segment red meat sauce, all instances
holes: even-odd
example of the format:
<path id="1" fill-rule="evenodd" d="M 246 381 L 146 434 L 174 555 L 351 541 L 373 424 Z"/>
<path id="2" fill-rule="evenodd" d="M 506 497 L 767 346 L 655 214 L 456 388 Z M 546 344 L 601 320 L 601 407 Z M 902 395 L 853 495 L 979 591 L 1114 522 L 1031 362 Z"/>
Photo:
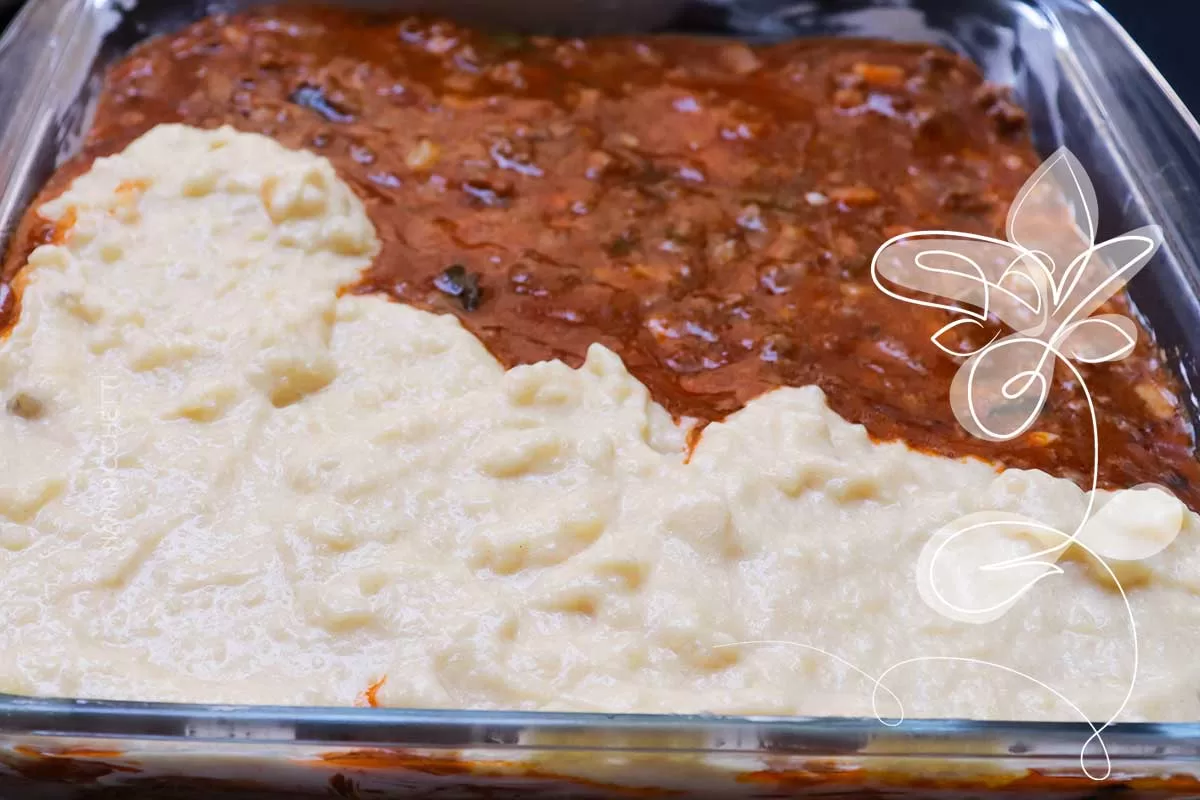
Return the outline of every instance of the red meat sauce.
<path id="1" fill-rule="evenodd" d="M 506 367 L 557 358 L 577 367 L 594 341 L 615 350 L 657 401 L 676 416 L 718 421 L 774 387 L 817 384 L 836 413 L 882 439 L 953 457 L 974 456 L 1008 467 L 1035 468 L 1090 485 L 1094 443 L 1085 397 L 1068 370 L 1060 368 L 1035 429 L 1021 439 L 997 444 L 972 437 L 956 422 L 947 395 L 958 361 L 929 341 L 950 317 L 886 297 L 870 281 L 870 257 L 886 239 L 906 230 L 943 229 L 1002 236 L 1008 205 L 1038 164 L 1023 114 L 1003 89 L 986 84 L 971 63 L 935 47 L 863 40 L 805 40 L 753 47 L 726 40 L 663 36 L 578 40 L 486 34 L 428 18 L 273 8 L 230 17 L 215 16 L 141 45 L 110 71 L 83 153 L 59 170 L 38 201 L 55 194 L 99 156 L 117 152 L 156 124 L 229 125 L 327 156 L 363 201 L 384 245 L 373 265 L 347 293 L 383 293 L 423 309 L 456 315 Z M 1160 482 L 1200 510 L 1200 470 L 1178 385 L 1144 330 L 1134 353 L 1122 361 L 1082 370 L 1099 412 L 1100 485 L 1113 488 Z M 35 245 L 70 234 L 30 213 L 18 231 L 4 271 L 10 282 Z M 17 315 L 19 282 L 1 293 L 0 326 Z M 959 341 L 965 347 L 983 345 L 996 331 L 977 331 Z M 1120 296 L 1105 311 L 1127 306 Z"/>

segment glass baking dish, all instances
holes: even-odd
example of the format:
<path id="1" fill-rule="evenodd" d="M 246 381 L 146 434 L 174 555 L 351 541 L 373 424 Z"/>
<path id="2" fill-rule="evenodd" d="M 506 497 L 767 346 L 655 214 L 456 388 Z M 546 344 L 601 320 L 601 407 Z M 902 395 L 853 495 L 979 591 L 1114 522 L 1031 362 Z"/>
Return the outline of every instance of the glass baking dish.
<path id="1" fill-rule="evenodd" d="M 1120 724 L 1103 731 L 1107 762 L 1086 724 L 910 720 L 893 727 L 874 719 L 739 717 L 208 706 L 0 697 L 0 797 L 262 797 L 284 793 L 344 797 L 667 796 L 991 796 L 1088 797 L 1123 790 L 1130 796 L 1200 796 L 1200 724 Z M 1186 384 L 1188 408 L 1195 419 L 1200 345 L 1200 274 L 1196 240 L 1200 232 L 1200 127 L 1138 48 L 1102 8 L 1085 0 L 864 0 L 843 3 L 722 0 L 686 4 L 642 2 L 591 4 L 575 2 L 505 5 L 507 16 L 530 28 L 645 27 L 676 15 L 667 30 L 763 39 L 799 36 L 870 36 L 941 44 L 973 58 L 989 79 L 1013 86 L 1032 121 L 1037 147 L 1046 154 L 1065 144 L 1080 158 L 1096 186 L 1103 226 L 1125 232 L 1153 220 L 1163 227 L 1164 245 L 1155 269 L 1142 272 L 1129 288 L 1134 302 Z M 7 234 L 54 166 L 71 153 L 85 128 L 103 69 L 139 40 L 216 11 L 250 4 L 188 0 L 134 4 L 121 0 L 36 0 L 27 4 L 0 44 L 0 223 Z M 463 13 L 500 6 L 477 1 L 462 3 Z"/>

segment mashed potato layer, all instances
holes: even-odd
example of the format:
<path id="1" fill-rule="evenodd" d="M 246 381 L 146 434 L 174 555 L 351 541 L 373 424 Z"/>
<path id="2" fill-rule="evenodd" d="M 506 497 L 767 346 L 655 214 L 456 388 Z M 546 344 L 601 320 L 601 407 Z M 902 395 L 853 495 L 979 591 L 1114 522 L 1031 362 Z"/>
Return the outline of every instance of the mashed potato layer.
<path id="1" fill-rule="evenodd" d="M 42 211 L 65 235 L 31 255 L 18 324 L 0 344 L 0 689 L 21 694 L 221 703 L 350 704 L 373 684 L 380 704 L 426 707 L 872 715 L 872 677 L 908 659 L 943 656 L 996 662 L 1047 683 L 1097 720 L 1111 717 L 1125 696 L 1135 662 L 1124 602 L 1086 559 L 1069 557 L 1004 616 L 985 625 L 954 621 L 925 604 L 915 575 L 922 550 L 936 529 L 971 512 L 1016 512 L 1069 531 L 1083 515 L 1087 496 L 1066 479 L 919 454 L 900 444 L 878 444 L 831 412 L 817 388 L 778 389 L 706 431 L 688 459 L 685 435 L 611 352 L 595 344 L 580 370 L 552 361 L 505 371 L 457 321 L 372 297 L 338 295 L 368 265 L 380 246 L 363 206 L 324 159 L 251 134 L 163 125 L 92 169 Z M 1139 677 L 1123 719 L 1199 719 L 1200 527 L 1190 512 L 1174 545 L 1123 574 L 1139 631 Z M 993 667 L 958 661 L 918 661 L 890 671 L 885 682 L 911 715 L 1074 720 L 1076 712 L 1038 684 Z M 1146 527 L 1134 503 L 1114 517 Z"/>

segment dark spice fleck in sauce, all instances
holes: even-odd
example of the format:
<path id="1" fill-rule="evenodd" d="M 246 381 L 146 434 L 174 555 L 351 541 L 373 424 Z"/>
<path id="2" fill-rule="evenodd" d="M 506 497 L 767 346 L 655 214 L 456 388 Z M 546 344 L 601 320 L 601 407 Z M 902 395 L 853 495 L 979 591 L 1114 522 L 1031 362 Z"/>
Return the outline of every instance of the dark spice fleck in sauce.
<path id="1" fill-rule="evenodd" d="M 470 273 L 460 264 L 456 264 L 449 267 L 434 279 L 435 286 L 445 294 L 457 298 L 465 311 L 473 311 L 479 307 L 482 296 L 477 275 Z"/>
<path id="2" fill-rule="evenodd" d="M 111 72 L 84 153 L 51 181 L 42 198 L 55 193 L 99 155 L 114 153 L 157 123 L 179 121 L 208 128 L 226 123 L 326 155 L 363 199 L 384 243 L 382 253 L 352 292 L 383 292 L 419 307 L 457 315 L 506 366 L 557 358 L 578 366 L 592 341 L 614 348 L 657 400 L 677 415 L 717 421 L 773 387 L 817 384 L 840 415 L 865 426 L 873 436 L 952 456 L 970 455 L 1089 482 L 1093 439 L 1083 396 L 1060 369 L 1036 430 L 1019 441 L 995 444 L 972 438 L 955 421 L 946 393 L 958 364 L 928 341 L 948 317 L 886 298 L 869 281 L 869 259 L 883 240 L 906 230 L 939 228 L 1001 236 L 1008 204 L 1039 162 L 1028 138 L 1024 113 L 1002 89 L 984 84 L 974 66 L 942 50 L 875 41 L 807 40 L 753 48 L 728 41 L 645 37 L 585 41 L 486 35 L 436 21 L 331 11 L 270 9 L 233 17 L 216 16 L 138 48 Z M 1172 379 L 1147 334 L 1131 357 L 1084 372 L 1100 411 L 1101 485 L 1165 482 L 1200 510 L 1200 469 Z M 54 230 L 30 214 L 4 270 L 9 279 L 33 246 L 54 236 Z M 0 314 L 15 315 L 14 299 L 3 293 Z"/>

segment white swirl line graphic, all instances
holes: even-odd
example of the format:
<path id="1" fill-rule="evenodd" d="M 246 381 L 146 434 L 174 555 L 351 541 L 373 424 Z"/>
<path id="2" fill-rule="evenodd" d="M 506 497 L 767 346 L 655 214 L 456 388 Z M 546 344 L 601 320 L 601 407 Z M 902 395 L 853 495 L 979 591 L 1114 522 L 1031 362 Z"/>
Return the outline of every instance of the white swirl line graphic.
<path id="1" fill-rule="evenodd" d="M 713 649 L 747 646 L 785 646 L 808 650 L 825 656 L 841 664 L 871 682 L 873 686 L 871 699 L 873 715 L 878 722 L 887 727 L 899 727 L 905 720 L 903 703 L 899 696 L 885 684 L 888 675 L 897 670 L 913 664 L 929 662 L 958 663 L 996 668 L 1009 674 L 1028 680 L 1052 694 L 1059 700 L 1071 708 L 1093 732 L 1081 749 L 1079 760 L 1081 769 L 1087 777 L 1097 781 L 1105 780 L 1111 773 L 1111 763 L 1106 745 L 1103 740 L 1102 732 L 1112 724 L 1112 719 L 1098 726 L 1069 698 L 1048 684 L 1011 667 L 984 660 L 966 657 L 942 656 L 915 657 L 897 661 L 876 677 L 836 654 L 815 646 L 784 640 L 749 640 L 718 645 Z M 1094 776 L 1086 762 L 1086 751 L 1093 741 L 1097 742 L 1105 761 L 1105 772 Z M 887 719 L 879 711 L 879 691 L 886 692 L 894 700 L 899 712 L 899 718 Z M 1133 686 L 1124 701 L 1127 702 Z"/>

